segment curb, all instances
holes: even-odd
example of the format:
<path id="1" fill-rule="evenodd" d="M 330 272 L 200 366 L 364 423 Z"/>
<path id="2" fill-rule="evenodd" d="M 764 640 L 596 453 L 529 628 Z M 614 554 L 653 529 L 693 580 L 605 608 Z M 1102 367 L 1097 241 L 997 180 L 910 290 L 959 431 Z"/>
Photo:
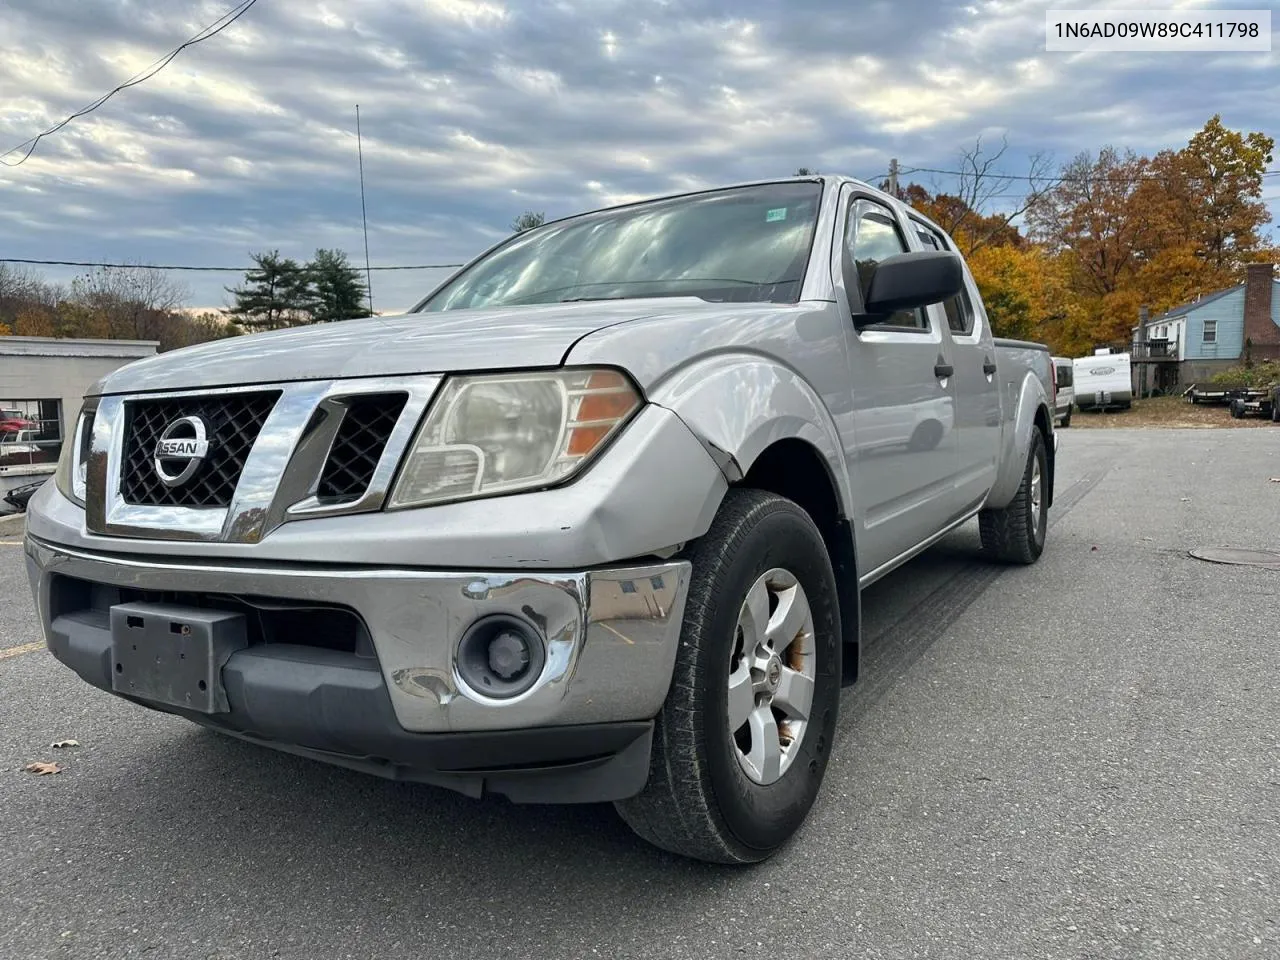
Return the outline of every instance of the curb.
<path id="1" fill-rule="evenodd" d="M 25 523 L 25 513 L 18 513 L 0 515 L 0 535 L 23 534 Z"/>

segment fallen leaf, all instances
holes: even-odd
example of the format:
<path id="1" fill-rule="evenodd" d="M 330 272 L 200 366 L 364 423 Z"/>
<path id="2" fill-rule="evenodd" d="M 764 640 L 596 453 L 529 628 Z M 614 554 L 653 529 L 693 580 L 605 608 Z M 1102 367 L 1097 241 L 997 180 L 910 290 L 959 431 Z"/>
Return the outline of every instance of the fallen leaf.
<path id="1" fill-rule="evenodd" d="M 66 739 L 57 741 L 51 744 L 52 748 L 56 749 L 60 749 L 80 746 L 79 742 L 74 739 Z"/>
<path id="2" fill-rule="evenodd" d="M 52 774 L 57 774 L 62 772 L 62 768 L 59 764 L 45 761 L 37 761 L 29 764 L 22 769 L 26 772 L 41 776 Z"/>

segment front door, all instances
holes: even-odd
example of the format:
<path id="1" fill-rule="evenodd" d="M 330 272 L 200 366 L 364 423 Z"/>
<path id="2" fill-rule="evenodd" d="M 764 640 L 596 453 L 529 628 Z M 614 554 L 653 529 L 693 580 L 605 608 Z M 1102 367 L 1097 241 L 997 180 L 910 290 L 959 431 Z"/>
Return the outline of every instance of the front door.
<path id="1" fill-rule="evenodd" d="M 898 312 L 883 323 L 856 330 L 850 320 L 850 370 L 853 398 L 852 431 L 843 438 L 849 471 L 861 512 L 856 523 L 860 575 L 866 577 L 940 530 L 954 513 L 957 454 L 955 423 L 955 383 L 951 342 L 942 310 L 934 308 Z M 901 222 L 888 207 L 872 199 L 852 195 L 846 213 L 844 240 L 846 253 L 840 275 L 851 313 L 861 313 L 872 270 L 877 262 L 909 250 Z"/>

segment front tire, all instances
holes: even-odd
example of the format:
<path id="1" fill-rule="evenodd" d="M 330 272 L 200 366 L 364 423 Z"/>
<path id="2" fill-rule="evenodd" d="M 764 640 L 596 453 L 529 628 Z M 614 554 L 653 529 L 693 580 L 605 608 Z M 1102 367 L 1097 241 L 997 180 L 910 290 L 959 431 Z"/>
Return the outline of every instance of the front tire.
<path id="1" fill-rule="evenodd" d="M 992 559 L 1010 563 L 1030 564 L 1036 562 L 1042 553 L 1047 532 L 1047 457 L 1044 436 L 1038 428 L 1033 428 L 1031 444 L 1021 483 L 1012 501 L 1002 509 L 984 509 L 979 515 L 980 532 L 983 550 Z"/>
<path id="2" fill-rule="evenodd" d="M 761 862 L 782 847 L 807 818 L 824 777 L 835 733 L 840 691 L 842 642 L 835 577 L 823 537 L 807 513 L 790 500 L 762 491 L 736 488 L 728 493 L 708 533 L 691 548 L 692 576 L 670 692 L 657 719 L 649 780 L 640 795 L 614 804 L 622 818 L 640 837 L 669 852 L 708 862 L 734 864 Z"/>

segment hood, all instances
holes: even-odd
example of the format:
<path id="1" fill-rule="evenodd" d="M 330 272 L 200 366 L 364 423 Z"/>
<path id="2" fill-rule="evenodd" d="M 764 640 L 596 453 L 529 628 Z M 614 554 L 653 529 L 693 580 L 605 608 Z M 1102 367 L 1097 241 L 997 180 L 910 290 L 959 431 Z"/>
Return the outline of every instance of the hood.
<path id="1" fill-rule="evenodd" d="M 492 309 L 410 314 L 343 321 L 228 338 L 148 357 L 118 369 L 95 384 L 89 395 L 249 385 L 258 383 L 456 372 L 472 370 L 556 366 L 579 338 L 604 327 L 705 303 L 695 299 L 659 298 L 521 306 Z"/>

